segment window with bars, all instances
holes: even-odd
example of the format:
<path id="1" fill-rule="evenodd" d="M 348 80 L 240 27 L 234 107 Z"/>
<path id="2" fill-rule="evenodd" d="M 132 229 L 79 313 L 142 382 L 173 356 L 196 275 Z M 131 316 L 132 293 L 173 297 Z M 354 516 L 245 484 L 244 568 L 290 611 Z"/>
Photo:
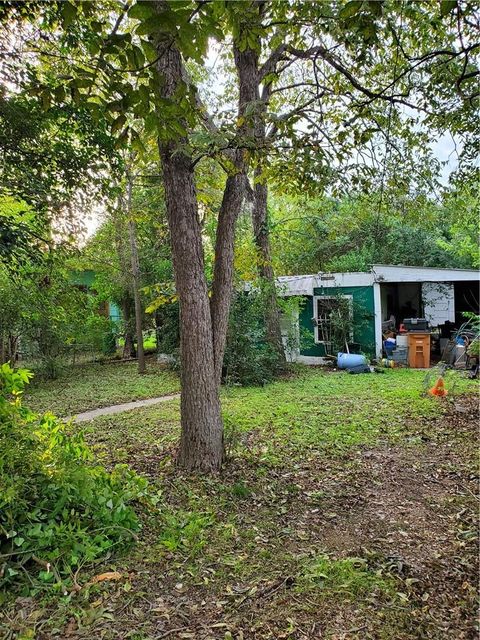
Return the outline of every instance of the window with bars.
<path id="1" fill-rule="evenodd" d="M 335 351 L 344 349 L 347 343 L 353 341 L 353 301 L 352 296 L 337 295 L 333 296 L 316 296 L 314 299 L 314 308 L 315 342 L 324 345 L 327 353 L 334 353 Z"/>

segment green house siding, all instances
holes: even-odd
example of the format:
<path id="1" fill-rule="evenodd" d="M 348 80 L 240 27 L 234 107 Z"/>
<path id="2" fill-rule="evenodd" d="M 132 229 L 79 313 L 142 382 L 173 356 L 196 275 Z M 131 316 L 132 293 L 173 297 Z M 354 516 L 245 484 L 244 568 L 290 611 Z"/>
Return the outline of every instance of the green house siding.
<path id="1" fill-rule="evenodd" d="M 81 270 L 83 271 L 72 270 L 69 275 L 69 280 L 72 285 L 83 288 L 92 293 L 95 293 L 95 289 L 94 285 L 96 274 L 94 270 Z M 110 320 L 116 323 L 120 322 L 122 318 L 121 312 L 118 306 L 114 302 L 108 301 L 106 311 L 108 311 L 108 316 Z"/>
<path id="2" fill-rule="evenodd" d="M 115 303 L 111 302 L 109 302 L 109 316 L 111 321 L 118 323 L 120 322 L 122 318 L 121 313 L 119 308 Z"/>
<path id="3" fill-rule="evenodd" d="M 321 357 L 325 355 L 324 345 L 320 344 L 316 344 L 314 341 L 314 326 L 312 320 L 314 314 L 313 309 L 313 298 L 310 296 L 304 296 L 303 298 L 304 302 L 300 309 L 299 314 L 300 342 L 300 355 Z"/>
<path id="4" fill-rule="evenodd" d="M 354 332 L 353 341 L 360 344 L 362 351 L 373 354 L 375 350 L 375 321 L 374 294 L 372 286 L 363 286 L 359 287 L 322 287 L 314 289 L 314 296 L 328 295 L 333 296 L 338 295 L 353 296 Z M 313 304 L 313 297 L 305 296 L 305 303 L 300 311 L 299 318 L 301 347 L 300 351 L 301 355 L 310 356 L 325 356 L 325 351 L 323 345 L 314 343 L 314 326 L 312 320 L 314 315 Z"/>

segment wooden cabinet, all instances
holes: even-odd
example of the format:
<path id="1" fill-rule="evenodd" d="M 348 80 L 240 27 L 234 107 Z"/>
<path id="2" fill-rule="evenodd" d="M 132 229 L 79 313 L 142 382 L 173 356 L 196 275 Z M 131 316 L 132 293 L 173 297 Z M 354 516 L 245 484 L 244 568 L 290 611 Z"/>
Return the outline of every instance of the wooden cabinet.
<path id="1" fill-rule="evenodd" d="M 410 368 L 430 368 L 430 363 L 431 339 L 430 333 L 410 332 L 408 334 L 408 360 Z"/>

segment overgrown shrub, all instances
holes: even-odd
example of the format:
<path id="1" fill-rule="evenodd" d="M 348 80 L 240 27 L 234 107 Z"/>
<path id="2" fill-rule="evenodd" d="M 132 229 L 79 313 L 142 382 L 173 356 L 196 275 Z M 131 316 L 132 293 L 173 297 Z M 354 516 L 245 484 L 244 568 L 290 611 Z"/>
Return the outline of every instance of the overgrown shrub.
<path id="1" fill-rule="evenodd" d="M 233 301 L 230 315 L 226 349 L 224 358 L 223 377 L 227 383 L 236 383 L 246 385 L 254 385 L 265 384 L 273 380 L 279 372 L 280 364 L 277 352 L 267 341 L 264 319 L 264 311 L 265 301 L 260 291 L 258 292 L 253 291 L 248 293 L 238 293 Z"/>
<path id="2" fill-rule="evenodd" d="M 265 315 L 265 297 L 260 290 L 256 291 L 237 293 L 232 300 L 223 369 L 223 381 L 231 384 L 254 385 L 265 384 L 274 379 L 282 368 L 276 351 L 271 347 L 266 338 Z M 158 353 L 162 353 L 173 356 L 173 365 L 175 369 L 179 364 L 179 306 L 177 301 L 163 305 L 156 310 L 157 336 Z"/>
<path id="3" fill-rule="evenodd" d="M 179 323 L 179 303 L 176 301 L 159 306 L 155 312 L 156 335 L 157 353 L 171 355 L 177 358 L 178 356 L 180 340 Z"/>
<path id="4" fill-rule="evenodd" d="M 3 557 L 0 575 L 0 586 L 28 579 L 31 584 L 51 583 L 60 588 L 70 574 L 80 566 L 101 556 L 111 549 L 130 543 L 140 523 L 130 503 L 146 494 L 146 480 L 138 476 L 126 466 L 118 466 L 111 472 L 95 464 L 81 432 L 74 430 L 71 424 L 64 424 L 51 414 L 39 416 L 22 406 L 21 395 L 31 376 L 27 370 L 14 370 L 7 364 L 0 366 L 0 553 Z"/>

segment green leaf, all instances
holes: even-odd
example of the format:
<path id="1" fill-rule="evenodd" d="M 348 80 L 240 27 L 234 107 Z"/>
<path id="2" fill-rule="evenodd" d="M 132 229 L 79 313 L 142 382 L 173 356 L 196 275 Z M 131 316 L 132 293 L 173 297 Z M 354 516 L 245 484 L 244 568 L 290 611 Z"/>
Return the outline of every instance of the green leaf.
<path id="1" fill-rule="evenodd" d="M 39 572 L 39 577 L 42 581 L 47 582 L 53 581 L 54 577 L 54 575 L 52 572 L 44 571 L 43 570 Z"/>
<path id="2" fill-rule="evenodd" d="M 61 18 L 63 26 L 66 29 L 72 24 L 76 17 L 77 13 L 77 9 L 74 5 L 67 1 L 62 3 L 62 8 L 61 10 L 62 14 L 62 18 Z"/>
<path id="3" fill-rule="evenodd" d="M 143 20 L 138 26 L 136 30 L 137 35 L 149 35 L 158 32 L 163 26 L 161 21 L 160 16 L 154 15 L 145 20 Z"/>
<path id="4" fill-rule="evenodd" d="M 51 101 L 51 97 L 50 93 L 46 90 L 44 90 L 41 96 L 42 106 L 44 110 L 48 110 L 50 107 Z"/>
<path id="5" fill-rule="evenodd" d="M 146 116 L 144 121 L 145 123 L 145 129 L 147 134 L 156 134 L 158 126 L 158 118 L 155 112 L 151 112 Z"/>
<path id="6" fill-rule="evenodd" d="M 91 86 L 93 82 L 93 79 L 89 78 L 74 78 L 70 83 L 70 85 L 79 88 L 87 88 Z"/>
<path id="7" fill-rule="evenodd" d="M 65 88 L 64 87 L 60 85 L 61 86 L 56 87 L 54 91 L 55 101 L 60 102 L 64 101 L 64 100 L 66 96 Z"/>
<path id="8" fill-rule="evenodd" d="M 363 36 L 366 41 L 370 41 L 374 39 L 376 34 L 375 26 L 373 23 L 369 23 L 362 27 L 361 32 Z"/>
<path id="9" fill-rule="evenodd" d="M 363 0 L 353 0 L 349 2 L 340 10 L 339 15 L 340 18 L 347 18 L 352 17 L 358 13 L 361 9 L 363 4 Z"/>
<path id="10" fill-rule="evenodd" d="M 145 64 L 145 55 L 141 48 L 137 46 L 134 46 L 133 50 L 135 62 L 137 68 L 142 68 Z"/>
<path id="11" fill-rule="evenodd" d="M 147 106 L 149 105 L 150 96 L 150 92 L 149 88 L 145 85 L 140 85 L 138 89 L 138 93 L 141 101 Z"/>
<path id="12" fill-rule="evenodd" d="M 106 107 L 107 110 L 113 112 L 119 112 L 123 111 L 124 107 L 122 101 L 120 100 L 116 100 L 107 104 Z"/>
<path id="13" fill-rule="evenodd" d="M 372 14 L 378 16 L 382 15 L 383 7 L 383 0 L 369 0 L 368 5 L 368 11 Z"/>
<path id="14" fill-rule="evenodd" d="M 143 21 L 149 18 L 155 14 L 155 7 L 153 2 L 147 1 L 143 1 L 139 0 L 130 8 L 128 12 L 128 16 L 133 19 L 137 19 Z"/>
<path id="15" fill-rule="evenodd" d="M 146 58 L 150 64 L 151 63 L 152 63 L 157 59 L 158 55 L 156 48 L 149 42 L 145 40 L 141 40 L 141 46 Z"/>
<path id="16" fill-rule="evenodd" d="M 443 17 L 447 15 L 453 10 L 457 7 L 457 0 L 442 0 L 440 3 L 440 13 L 442 17 Z"/>
<path id="17" fill-rule="evenodd" d="M 112 133 L 115 133 L 121 129 L 126 122 L 126 117 L 124 114 L 120 114 L 114 121 L 111 128 Z"/>

